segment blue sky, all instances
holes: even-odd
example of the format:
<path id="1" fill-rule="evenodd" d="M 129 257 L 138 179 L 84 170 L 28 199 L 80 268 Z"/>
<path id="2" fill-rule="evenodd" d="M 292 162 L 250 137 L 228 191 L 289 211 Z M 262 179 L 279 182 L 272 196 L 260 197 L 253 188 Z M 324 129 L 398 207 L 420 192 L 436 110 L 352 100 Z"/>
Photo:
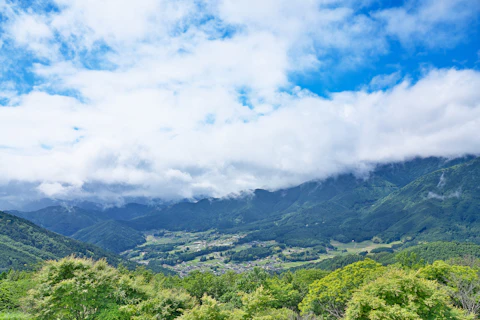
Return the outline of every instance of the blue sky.
<path id="1" fill-rule="evenodd" d="M 0 0 L 0 179 L 0 205 L 43 197 L 121 201 L 125 197 L 156 197 L 172 199 L 202 195 L 221 196 L 260 187 L 275 189 L 348 171 L 367 171 L 376 163 L 402 160 L 416 156 L 453 156 L 480 152 L 480 141 L 476 132 L 479 125 L 480 47 L 480 2 L 467 0 L 381 1 L 377 0 L 239 1 L 226 0 L 194 1 L 145 0 L 139 3 L 123 0 L 94 1 L 80 0 L 20 1 Z M 26 186 L 19 197 L 18 184 Z"/>
<path id="2" fill-rule="evenodd" d="M 317 55 L 328 61 L 329 67 L 326 71 L 322 66 L 309 68 L 300 72 L 289 72 L 290 85 L 296 85 L 324 96 L 331 92 L 361 89 L 377 75 L 399 73 L 398 81 L 407 75 L 415 81 L 422 75 L 425 69 L 436 68 L 478 69 L 480 65 L 479 5 L 474 1 L 452 1 L 460 4 L 451 6 L 461 11 L 457 20 L 439 19 L 424 36 L 428 39 L 417 39 L 406 42 L 394 34 L 384 35 L 382 49 L 378 51 L 374 48 L 352 66 L 342 67 L 343 59 L 349 54 L 332 48 L 325 54 Z M 45 80 L 32 72 L 35 64 L 51 65 L 52 61 L 47 57 L 40 57 L 16 42 L 14 37 L 3 36 L 0 54 L 10 64 L 2 71 L 2 80 L 12 81 L 18 93 L 28 93 Z M 67 61 L 74 60 L 85 68 L 92 70 L 114 70 L 117 66 L 108 59 L 108 55 L 118 50 L 101 39 L 97 39 L 91 47 L 79 49 L 75 48 L 81 40 L 74 34 L 66 38 L 59 35 L 57 30 L 53 30 L 50 42 L 57 46 L 61 59 Z M 346 1 L 334 1 L 325 7 L 329 10 L 347 8 L 355 10 L 354 17 L 364 17 L 376 22 L 378 30 L 372 31 L 375 35 L 384 32 L 378 14 L 390 10 L 404 10 L 411 15 L 419 15 L 422 6 L 442 6 L 447 1 L 440 1 L 438 5 L 431 1 L 352 1 L 349 6 L 344 6 Z M 6 26 L 21 15 L 28 14 L 39 17 L 49 17 L 61 14 L 65 7 L 60 3 L 53 1 L 6 1 L 0 21 L 4 33 Z M 214 21 L 218 24 L 215 37 L 232 38 L 245 27 L 229 23 L 208 11 L 207 4 L 196 1 L 196 17 L 190 21 L 191 25 L 175 26 L 171 33 L 184 33 L 191 28 Z M 431 44 L 427 41 L 431 36 L 440 32 L 442 36 Z M 324 47 L 313 48 L 314 53 L 325 49 Z M 464 11 L 469 11 L 468 19 L 464 20 Z M 76 94 L 64 90 L 61 94 Z M 4 98 L 3 105 L 9 102 Z M 447 12 L 454 16 L 456 12 Z"/>

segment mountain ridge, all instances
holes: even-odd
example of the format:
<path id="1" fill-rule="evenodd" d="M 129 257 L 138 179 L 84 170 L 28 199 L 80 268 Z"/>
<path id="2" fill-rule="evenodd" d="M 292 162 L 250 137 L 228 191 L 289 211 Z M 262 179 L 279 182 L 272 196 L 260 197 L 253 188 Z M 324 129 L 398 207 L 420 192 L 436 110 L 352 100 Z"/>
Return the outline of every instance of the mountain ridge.
<path id="1" fill-rule="evenodd" d="M 74 239 L 69 238 L 40 227 L 25 219 L 0 211 L 0 271 L 4 271 L 11 268 L 18 269 L 29 269 L 34 268 L 36 264 L 44 260 L 57 259 L 70 255 L 97 259 L 106 258 L 109 263 L 116 266 L 120 264 L 133 268 L 136 264 L 125 260 L 119 256 L 101 249 L 93 245 L 83 243 Z"/>

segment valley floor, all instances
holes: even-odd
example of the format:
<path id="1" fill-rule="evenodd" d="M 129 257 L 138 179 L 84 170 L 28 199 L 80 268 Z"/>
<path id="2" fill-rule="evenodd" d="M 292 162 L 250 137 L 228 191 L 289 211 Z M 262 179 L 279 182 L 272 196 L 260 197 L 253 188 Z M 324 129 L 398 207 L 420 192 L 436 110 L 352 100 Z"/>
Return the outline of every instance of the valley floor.
<path id="1" fill-rule="evenodd" d="M 158 265 L 176 272 L 181 276 L 185 276 L 194 271 L 209 271 L 215 274 L 222 274 L 230 270 L 239 273 L 245 272 L 259 266 L 269 271 L 281 271 L 321 261 L 330 258 L 351 254 L 366 253 L 379 248 L 387 249 L 401 242 L 383 243 L 375 243 L 371 241 L 344 243 L 336 241 L 331 241 L 325 252 L 314 247 L 307 248 L 286 246 L 273 241 L 254 241 L 242 243 L 243 234 L 220 234 L 213 230 L 202 232 L 174 232 L 163 230 L 145 232 L 147 242 L 135 248 L 121 253 L 125 257 L 140 264 L 151 265 Z"/>

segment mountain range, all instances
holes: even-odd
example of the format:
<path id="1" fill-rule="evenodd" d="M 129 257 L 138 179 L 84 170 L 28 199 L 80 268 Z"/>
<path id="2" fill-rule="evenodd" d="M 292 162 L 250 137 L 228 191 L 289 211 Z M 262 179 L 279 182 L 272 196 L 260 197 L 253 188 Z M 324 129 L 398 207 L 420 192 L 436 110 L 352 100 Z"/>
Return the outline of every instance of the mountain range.
<path id="1" fill-rule="evenodd" d="M 366 177 L 358 177 L 353 174 L 346 174 L 320 181 L 308 182 L 296 187 L 277 191 L 255 190 L 252 195 L 240 198 L 206 199 L 193 203 L 180 203 L 131 220 L 130 225 L 138 230 L 159 229 L 198 231 L 213 228 L 227 232 L 248 232 L 247 240 L 274 240 L 293 245 L 313 245 L 333 239 L 344 242 L 368 240 L 377 235 L 387 241 L 397 240 L 403 237 L 415 237 L 440 240 L 466 239 L 478 242 L 476 234 L 480 227 L 480 158 L 470 156 L 456 159 L 432 158 L 416 159 L 406 162 L 380 165 Z"/>
<path id="2" fill-rule="evenodd" d="M 436 240 L 464 240 L 480 243 L 480 157 L 466 156 L 454 159 L 433 157 L 412 159 L 408 161 L 378 165 L 368 174 L 359 176 L 352 173 L 343 174 L 320 181 L 310 181 L 295 187 L 274 191 L 258 189 L 241 197 L 207 198 L 194 202 L 183 202 L 161 207 L 153 207 L 142 204 L 129 204 L 123 207 L 114 207 L 103 210 L 76 207 L 54 206 L 31 212 L 10 211 L 10 213 L 26 219 L 55 232 L 97 245 L 113 252 L 121 252 L 144 242 L 143 231 L 156 229 L 198 231 L 213 229 L 226 233 L 247 233 L 241 241 L 262 240 L 273 240 L 290 245 L 307 247 L 326 243 L 333 239 L 341 242 L 362 241 L 375 237 L 387 242 L 406 238 L 429 241 Z"/>

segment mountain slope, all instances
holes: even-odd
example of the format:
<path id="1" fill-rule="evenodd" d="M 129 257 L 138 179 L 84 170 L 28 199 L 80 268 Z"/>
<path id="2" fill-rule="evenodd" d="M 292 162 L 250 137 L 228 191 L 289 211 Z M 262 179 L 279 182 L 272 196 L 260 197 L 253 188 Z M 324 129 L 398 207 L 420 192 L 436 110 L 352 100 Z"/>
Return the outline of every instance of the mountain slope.
<path id="1" fill-rule="evenodd" d="M 107 208 L 102 210 L 98 210 L 97 215 L 100 218 L 104 220 L 129 220 L 143 216 L 148 214 L 156 208 L 145 205 L 136 203 L 129 203 L 125 205 L 120 207 L 115 207 L 117 206 Z"/>
<path id="2" fill-rule="evenodd" d="M 51 206 L 53 207 L 47 207 L 43 209 L 31 212 L 12 211 L 10 213 L 33 222 L 34 223 L 49 230 L 65 235 L 69 236 L 79 230 L 97 223 L 100 219 L 95 212 L 94 212 L 77 207 Z"/>
<path id="3" fill-rule="evenodd" d="M 227 232 L 237 232 L 242 231 L 251 232 L 243 241 L 248 241 L 257 239 L 266 240 L 274 239 L 291 245 L 314 245 L 332 238 L 341 241 L 362 240 L 369 239 L 386 228 L 379 224 L 368 227 L 368 221 L 364 221 L 366 212 L 375 204 L 383 201 L 411 183 L 433 172 L 471 161 L 475 157 L 465 157 L 452 160 L 431 157 L 422 159 L 418 158 L 405 162 L 380 165 L 367 177 L 357 177 L 352 174 L 344 174 L 318 182 L 308 182 L 296 187 L 272 192 L 264 190 L 255 190 L 252 195 L 236 198 L 212 199 L 204 199 L 195 203 L 180 203 L 146 216 L 134 219 L 128 223 L 137 230 L 161 229 L 198 231 L 213 228 Z M 391 214 L 384 211 L 380 216 Z"/>
<path id="4" fill-rule="evenodd" d="M 469 162 L 438 170 L 421 177 L 379 201 L 364 214 L 363 221 L 363 227 L 373 233 L 378 233 L 386 240 L 398 239 L 403 236 L 417 236 L 425 239 L 448 240 L 466 240 L 480 243 L 480 157 Z"/>
<path id="5" fill-rule="evenodd" d="M 154 209 L 146 205 L 132 203 L 121 207 L 112 207 L 101 210 L 89 209 L 73 206 L 74 207 L 62 206 L 51 206 L 35 211 L 28 212 L 16 211 L 8 211 L 12 214 L 26 219 L 49 230 L 68 236 L 70 236 L 80 230 L 94 225 L 102 221 L 109 220 L 128 220 L 146 215 Z"/>
<path id="6" fill-rule="evenodd" d="M 97 259 L 102 258 L 106 258 L 110 264 L 116 265 L 123 263 L 133 268 L 135 264 L 127 262 L 117 255 L 107 252 L 91 244 L 85 244 L 76 240 L 46 230 L 26 220 L 0 211 L 0 271 L 7 270 L 11 268 L 18 269 L 28 269 L 34 267 L 35 264 L 43 260 L 50 259 L 56 259 L 74 254 L 80 257 L 88 257 Z"/>
<path id="7" fill-rule="evenodd" d="M 80 230 L 72 235 L 73 238 L 83 242 L 91 243 L 107 250 L 117 253 L 119 253 L 132 248 L 145 242 L 145 236 L 140 232 L 127 226 L 125 222 L 110 220 L 100 222 L 94 225 Z"/>
<path id="8" fill-rule="evenodd" d="M 271 192 L 265 190 L 257 189 L 250 195 L 237 198 L 213 199 L 204 199 L 194 203 L 180 203 L 159 211 L 155 215 L 151 214 L 131 221 L 131 225 L 140 230 L 145 230 L 157 228 L 163 228 L 175 230 L 203 230 L 211 228 L 228 229 L 250 225 L 255 226 L 260 222 L 272 223 L 282 219 L 286 215 L 324 203 L 333 199 L 340 204 L 347 210 L 371 203 L 397 189 L 396 186 L 380 178 L 374 177 L 364 180 L 351 174 L 325 180 L 321 182 L 309 182 L 293 188 Z"/>

